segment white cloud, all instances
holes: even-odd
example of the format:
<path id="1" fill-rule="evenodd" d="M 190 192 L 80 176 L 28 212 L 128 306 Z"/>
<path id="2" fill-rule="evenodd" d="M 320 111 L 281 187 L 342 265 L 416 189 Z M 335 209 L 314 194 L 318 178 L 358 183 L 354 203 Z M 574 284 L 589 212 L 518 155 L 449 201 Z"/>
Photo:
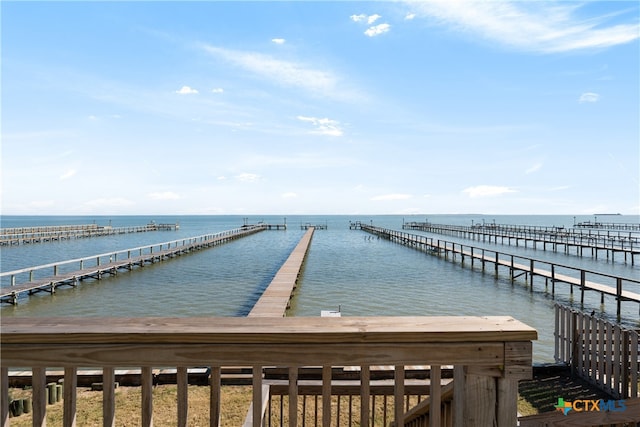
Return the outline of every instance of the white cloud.
<path id="1" fill-rule="evenodd" d="M 468 187 L 462 191 L 468 194 L 471 198 L 482 197 L 497 196 L 499 195 L 516 192 L 517 191 L 508 187 L 500 186 L 479 185 L 479 186 Z"/>
<path id="2" fill-rule="evenodd" d="M 69 169 L 59 177 L 61 181 L 62 180 L 66 180 L 76 175 L 77 171 L 74 169 Z"/>
<path id="3" fill-rule="evenodd" d="M 375 196 L 370 199 L 370 200 L 375 201 L 383 201 L 400 200 L 404 200 L 409 199 L 413 196 L 409 194 L 395 193 L 393 194 L 388 194 Z"/>
<path id="4" fill-rule="evenodd" d="M 256 182 L 260 180 L 260 175 L 251 173 L 242 173 L 238 175 L 236 175 L 236 177 L 239 181 L 246 182 Z"/>
<path id="5" fill-rule="evenodd" d="M 192 88 L 188 86 L 183 86 L 182 88 L 176 91 L 175 92 L 175 93 L 183 95 L 193 94 L 197 94 L 199 93 L 198 90 Z"/>
<path id="6" fill-rule="evenodd" d="M 407 14 L 404 19 L 407 20 L 413 20 L 416 16 L 416 14 L 414 13 L 407 13 Z"/>
<path id="7" fill-rule="evenodd" d="M 366 20 L 368 17 L 368 16 L 364 14 L 354 15 L 356 14 L 350 16 L 350 17 L 354 22 L 358 22 Z"/>
<path id="8" fill-rule="evenodd" d="M 537 163 L 529 167 L 525 172 L 525 174 L 530 174 L 536 172 L 542 168 L 542 163 Z"/>
<path id="9" fill-rule="evenodd" d="M 387 32 L 390 30 L 390 25 L 386 23 L 384 23 L 369 28 L 363 33 L 369 37 L 373 37 Z"/>
<path id="10" fill-rule="evenodd" d="M 582 94 L 579 98 L 579 103 L 583 103 L 587 102 L 592 103 L 598 102 L 600 95 L 596 93 L 588 92 Z"/>
<path id="11" fill-rule="evenodd" d="M 224 91 L 224 89 L 222 88 L 215 88 L 210 91 L 213 93 L 223 93 Z"/>
<path id="12" fill-rule="evenodd" d="M 378 20 L 380 17 L 381 19 L 381 15 L 375 14 L 374 15 L 370 15 L 367 19 L 367 24 L 371 25 L 372 24 Z"/>
<path id="13" fill-rule="evenodd" d="M 180 197 L 177 193 L 169 191 L 165 191 L 167 192 L 156 192 L 150 193 L 147 195 L 149 199 L 156 200 L 176 200 L 180 199 Z"/>
<path id="14" fill-rule="evenodd" d="M 312 133 L 325 135 L 332 136 L 342 136 L 343 132 L 339 125 L 340 125 L 340 122 L 327 118 L 319 118 L 313 117 L 297 116 L 297 119 L 306 122 L 313 124 L 316 128 Z"/>
<path id="15" fill-rule="evenodd" d="M 287 199 L 294 198 L 298 197 L 298 194 L 294 192 L 286 192 L 281 195 L 281 197 Z"/>
<path id="16" fill-rule="evenodd" d="M 318 95 L 333 97 L 344 97 L 344 92 L 337 89 L 338 78 L 331 72 L 312 68 L 302 64 L 290 61 L 281 60 L 261 53 L 226 49 L 209 45 L 202 45 L 203 50 L 211 54 L 217 56 L 256 75 L 282 85 L 301 88 Z"/>
<path id="17" fill-rule="evenodd" d="M 225 181 L 227 180 L 226 176 L 219 176 L 218 175 L 217 180 L 221 181 Z"/>
<path id="18" fill-rule="evenodd" d="M 273 43 L 281 45 L 285 43 L 287 41 L 283 38 L 275 38 L 271 40 Z"/>
<path id="19" fill-rule="evenodd" d="M 582 3 L 566 2 L 473 1 L 448 1 L 408 2 L 414 8 L 418 8 L 422 16 L 430 17 L 437 24 L 449 26 L 456 30 L 467 33 L 473 37 L 479 37 L 521 49 L 548 53 L 569 51 L 583 49 L 604 48 L 630 42 L 639 38 L 640 26 L 636 19 L 630 19 L 628 24 L 605 25 L 609 15 L 580 18 L 575 15 L 581 7 Z"/>

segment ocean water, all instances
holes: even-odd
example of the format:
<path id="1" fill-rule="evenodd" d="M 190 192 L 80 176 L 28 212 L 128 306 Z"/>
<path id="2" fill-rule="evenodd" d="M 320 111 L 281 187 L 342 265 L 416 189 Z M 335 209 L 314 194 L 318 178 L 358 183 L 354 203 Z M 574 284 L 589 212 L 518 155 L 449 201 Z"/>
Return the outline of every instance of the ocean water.
<path id="1" fill-rule="evenodd" d="M 22 299 L 17 306 L 3 305 L 0 309 L 0 316 L 243 316 L 247 314 L 303 234 L 302 224 L 325 224 L 328 229 L 315 231 L 288 316 L 318 316 L 321 310 L 340 308 L 343 316 L 414 315 L 428 316 L 453 315 L 509 315 L 537 329 L 540 338 L 534 344 L 534 362 L 553 362 L 553 306 L 556 302 L 579 307 L 579 292 L 572 299 L 567 285 L 557 284 L 555 299 L 545 289 L 542 279 L 537 280 L 534 292 L 530 292 L 523 280 L 510 281 L 506 271 L 495 277 L 491 268 L 484 273 L 475 268 L 428 254 L 382 239 L 378 239 L 361 230 L 349 230 L 349 222 L 355 220 L 401 231 L 403 221 L 429 221 L 435 223 L 459 225 L 494 221 L 499 224 L 537 225 L 570 227 L 575 222 L 594 221 L 594 216 L 496 216 L 466 215 L 396 216 L 353 216 L 154 216 L 76 217 L 46 216 L 34 217 L 4 216 L 0 218 L 2 228 L 49 225 L 90 224 L 121 226 L 141 226 L 153 220 L 159 223 L 180 223 L 180 230 L 138 233 L 24 245 L 0 247 L 1 272 L 234 229 L 247 222 L 288 223 L 287 231 L 265 231 L 219 246 L 96 281 L 86 281 L 76 288 L 59 288 L 54 295 L 43 293 Z M 461 239 L 450 236 L 408 231 L 447 240 L 636 279 L 640 277 L 640 267 L 621 262 L 533 249 Z M 607 298 L 602 308 L 598 294 L 586 293 L 585 308 L 607 318 L 615 314 L 615 300 Z M 623 303 L 623 322 L 629 326 L 640 327 L 637 303 Z M 639 216 L 604 216 L 597 219 L 602 222 L 639 223 Z"/>

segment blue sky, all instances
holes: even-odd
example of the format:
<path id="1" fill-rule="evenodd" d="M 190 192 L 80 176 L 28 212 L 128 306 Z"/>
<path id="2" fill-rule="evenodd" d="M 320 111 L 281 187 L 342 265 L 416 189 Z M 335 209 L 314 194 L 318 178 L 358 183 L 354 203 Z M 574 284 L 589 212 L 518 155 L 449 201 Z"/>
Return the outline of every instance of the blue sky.
<path id="1" fill-rule="evenodd" d="M 640 101 L 639 68 L 640 7 L 638 2 L 504 2 L 67 2 L 2 2 L 2 213 L 7 214 L 423 214 L 435 213 L 551 214 L 640 213 Z"/>

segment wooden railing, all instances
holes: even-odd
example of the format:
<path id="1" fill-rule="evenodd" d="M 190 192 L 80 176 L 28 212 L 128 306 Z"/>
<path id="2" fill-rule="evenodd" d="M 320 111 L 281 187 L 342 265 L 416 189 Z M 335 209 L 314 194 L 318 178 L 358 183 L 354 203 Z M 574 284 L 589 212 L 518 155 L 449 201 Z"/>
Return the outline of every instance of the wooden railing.
<path id="1" fill-rule="evenodd" d="M 220 421 L 221 368 L 227 366 L 252 366 L 252 426 L 261 426 L 264 420 L 265 383 L 263 368 L 277 366 L 287 369 L 286 395 L 289 402 L 297 402 L 303 391 L 304 382 L 298 377 L 301 367 L 321 366 L 321 410 L 316 419 L 324 426 L 334 426 L 332 367 L 356 366 L 360 373 L 357 394 L 361 402 L 359 414 L 353 414 L 358 425 L 368 425 L 371 417 L 370 397 L 373 393 L 370 372 L 371 366 L 391 366 L 393 370 L 393 413 L 389 417 L 398 426 L 408 425 L 416 417 L 406 406 L 407 387 L 405 380 L 405 366 L 430 365 L 430 386 L 425 388 L 431 409 L 451 405 L 449 412 L 454 426 L 515 426 L 517 419 L 517 380 L 530 378 L 532 374 L 532 341 L 537 338 L 536 330 L 508 316 L 495 317 L 459 317 L 217 318 L 4 318 L 0 330 L 1 356 L 1 425 L 8 426 L 8 382 L 10 369 L 27 368 L 32 370 L 33 402 L 33 426 L 46 425 L 47 368 L 64 368 L 64 426 L 74 426 L 76 418 L 76 387 L 79 368 L 101 368 L 103 375 L 103 421 L 105 426 L 115 426 L 115 368 L 141 368 L 142 397 L 140 407 L 143 427 L 153 425 L 152 372 L 153 367 L 177 367 L 177 426 L 186 426 L 188 421 L 188 368 L 205 366 L 211 369 L 210 426 L 218 426 Z M 454 369 L 454 385 L 450 399 L 448 389 L 442 387 L 440 366 L 450 366 Z M 442 411 L 432 410 L 417 416 L 429 416 L 429 425 L 439 426 L 451 422 L 441 418 Z M 299 405 L 289 405 L 288 426 L 298 426 Z"/>
<path id="2" fill-rule="evenodd" d="M 586 380 L 616 398 L 633 398 L 640 397 L 638 384 L 640 373 L 639 335 L 637 331 L 631 330 L 597 317 L 556 304 L 555 309 L 555 358 L 557 362 L 565 363 L 571 366 L 572 372 Z"/>

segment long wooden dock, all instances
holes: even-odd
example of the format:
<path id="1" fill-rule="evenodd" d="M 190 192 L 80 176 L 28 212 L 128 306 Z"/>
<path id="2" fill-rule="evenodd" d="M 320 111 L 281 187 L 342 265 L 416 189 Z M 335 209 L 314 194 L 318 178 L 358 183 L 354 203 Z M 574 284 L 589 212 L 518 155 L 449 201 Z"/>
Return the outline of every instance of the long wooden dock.
<path id="1" fill-rule="evenodd" d="M 104 275 L 115 275 L 120 270 L 131 270 L 135 267 L 142 267 L 146 264 L 167 260 L 191 252 L 216 246 L 266 229 L 262 226 L 253 226 L 168 242 L 65 261 L 0 273 L 0 279 L 7 278 L 11 282 L 0 289 L 0 302 L 16 305 L 21 295 L 30 295 L 40 292 L 54 293 L 59 286 L 76 286 L 82 281 L 88 279 L 100 280 Z"/>
<path id="2" fill-rule="evenodd" d="M 508 269 L 512 280 L 524 275 L 528 279 L 531 293 L 534 289 L 533 278 L 537 276 L 545 279 L 545 287 L 552 286 L 552 295 L 555 295 L 555 283 L 564 283 L 570 285 L 571 295 L 576 286 L 581 292 L 581 303 L 584 303 L 584 297 L 585 291 L 594 291 L 601 294 L 601 304 L 604 304 L 604 296 L 608 295 L 614 297 L 616 301 L 618 320 L 621 315 L 621 301 L 629 301 L 638 303 L 640 309 L 640 294 L 624 288 L 631 286 L 636 287 L 640 285 L 640 280 L 633 278 L 626 278 L 535 259 L 442 240 L 420 235 L 415 235 L 400 231 L 362 224 L 362 230 L 401 244 L 430 253 L 454 260 L 459 256 L 464 265 L 465 259 L 469 259 L 473 268 L 475 262 L 480 262 L 484 271 L 486 264 L 493 264 L 496 276 L 500 266 Z M 598 278 L 598 282 L 586 279 L 588 277 Z"/>
<path id="3" fill-rule="evenodd" d="M 94 224 L 71 225 L 6 228 L 0 229 L 0 246 L 6 246 L 50 242 L 54 242 L 66 240 L 133 233 L 148 232 L 162 230 L 179 230 L 179 224 L 159 224 L 151 222 L 141 226 L 127 226 L 123 227 L 101 226 Z"/>
<path id="4" fill-rule="evenodd" d="M 615 260 L 616 253 L 623 255 L 624 262 L 635 266 L 635 257 L 640 255 L 640 234 L 632 231 L 586 230 L 565 229 L 561 227 L 537 227 L 491 224 L 478 224 L 471 226 L 462 226 L 442 224 L 435 224 L 427 222 L 408 222 L 403 224 L 403 229 L 417 230 L 466 238 L 474 240 L 519 246 L 523 244 L 526 248 L 529 244 L 533 249 L 552 250 L 556 252 L 561 249 L 567 254 L 572 253 L 574 248 L 576 256 L 584 256 L 585 252 L 598 260 L 600 252 L 604 252 L 607 259 Z"/>
<path id="5" fill-rule="evenodd" d="M 254 306 L 248 315 L 251 317 L 283 317 L 288 307 L 292 294 L 294 290 L 314 232 L 314 227 L 309 227 L 288 258 L 276 274 L 271 282 Z"/>

